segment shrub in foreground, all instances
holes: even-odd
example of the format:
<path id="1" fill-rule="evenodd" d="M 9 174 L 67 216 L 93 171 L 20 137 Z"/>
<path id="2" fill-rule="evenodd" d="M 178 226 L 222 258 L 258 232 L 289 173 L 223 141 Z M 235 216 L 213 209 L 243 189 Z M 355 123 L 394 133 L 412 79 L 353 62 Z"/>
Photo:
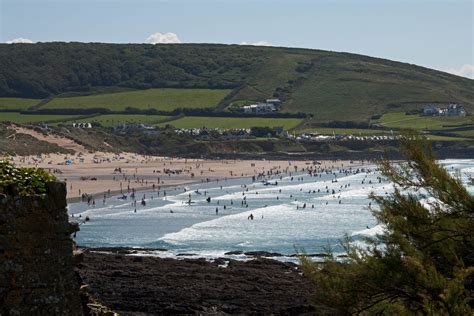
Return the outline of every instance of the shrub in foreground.
<path id="1" fill-rule="evenodd" d="M 5 160 L 0 160 L 0 193 L 4 191 L 7 186 L 14 185 L 18 188 L 20 194 L 24 195 L 35 194 L 42 194 L 46 193 L 46 183 L 51 182 L 57 179 L 41 168 L 19 168 L 13 165 L 9 162 Z"/>

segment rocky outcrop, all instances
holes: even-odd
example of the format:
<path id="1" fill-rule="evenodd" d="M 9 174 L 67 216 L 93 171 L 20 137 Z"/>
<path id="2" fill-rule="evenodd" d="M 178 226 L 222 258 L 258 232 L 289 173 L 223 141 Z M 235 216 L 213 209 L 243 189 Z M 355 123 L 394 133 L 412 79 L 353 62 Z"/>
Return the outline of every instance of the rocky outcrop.
<path id="1" fill-rule="evenodd" d="M 74 271 L 74 263 L 72 251 L 73 242 L 70 235 L 79 229 L 77 225 L 69 223 L 66 208 L 66 188 L 64 183 L 55 182 L 46 184 L 47 192 L 46 196 L 35 195 L 25 196 L 20 196 L 16 187 L 9 187 L 0 196 L 0 315 L 66 315 L 70 316 L 83 315 L 83 311 L 79 293 L 79 284 Z"/>
<path id="2" fill-rule="evenodd" d="M 86 252 L 82 263 L 77 266 L 84 283 L 88 285 L 88 292 L 121 315 L 152 315 L 175 314 L 222 315 L 230 314 L 247 315 L 251 314 L 262 315 L 298 315 L 305 314 L 312 315 L 317 313 L 311 303 L 313 288 L 309 279 L 303 276 L 300 267 L 294 264 L 261 258 L 246 262 L 224 259 L 217 259 L 212 262 L 201 259 L 182 259 L 182 260 L 110 253 L 106 254 L 102 253 Z"/>

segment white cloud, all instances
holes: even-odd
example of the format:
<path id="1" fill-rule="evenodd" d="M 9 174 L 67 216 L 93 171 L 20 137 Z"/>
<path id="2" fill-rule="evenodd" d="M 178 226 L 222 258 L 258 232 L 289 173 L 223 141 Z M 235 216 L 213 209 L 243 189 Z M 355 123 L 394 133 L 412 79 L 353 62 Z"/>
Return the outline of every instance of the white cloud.
<path id="1" fill-rule="evenodd" d="M 464 64 L 464 65 L 457 69 L 455 68 L 451 68 L 447 70 L 447 72 L 460 76 L 466 77 L 472 79 L 474 79 L 474 65 L 470 64 Z"/>
<path id="2" fill-rule="evenodd" d="M 34 42 L 32 40 L 20 37 L 9 41 L 6 41 L 7 44 L 16 44 L 20 43 L 25 44 L 33 44 Z"/>
<path id="3" fill-rule="evenodd" d="M 178 37 L 177 34 L 169 32 L 167 33 L 163 33 L 157 32 L 153 34 L 152 34 L 146 39 L 146 43 L 155 44 L 161 43 L 165 44 L 176 43 L 181 43 L 181 41 Z"/>
<path id="4" fill-rule="evenodd" d="M 240 45 L 244 45 L 261 46 L 273 46 L 273 44 L 267 41 L 263 41 L 251 42 L 248 42 L 244 41 L 240 43 Z"/>

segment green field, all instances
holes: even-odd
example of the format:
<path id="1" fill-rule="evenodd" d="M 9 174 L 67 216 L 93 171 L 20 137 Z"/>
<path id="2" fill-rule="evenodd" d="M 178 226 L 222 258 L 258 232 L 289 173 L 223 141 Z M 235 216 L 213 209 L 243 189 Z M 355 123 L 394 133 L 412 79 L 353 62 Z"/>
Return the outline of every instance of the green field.
<path id="1" fill-rule="evenodd" d="M 331 128 L 323 127 L 319 128 L 315 127 L 313 128 L 306 128 L 296 131 L 299 133 L 318 133 L 324 135 L 352 135 L 356 136 L 363 135 L 361 136 L 374 135 L 387 135 L 387 136 L 391 135 L 390 131 L 374 129 L 362 129 L 340 128 Z"/>
<path id="2" fill-rule="evenodd" d="M 49 115 L 27 114 L 21 114 L 17 112 L 2 112 L 0 115 L 0 121 L 8 121 L 18 123 L 27 123 L 42 122 L 46 122 L 55 120 L 68 119 L 76 117 L 76 115 L 53 115 L 47 114 Z"/>
<path id="3" fill-rule="evenodd" d="M 134 115 L 118 114 L 116 115 L 102 115 L 85 119 L 78 120 L 78 121 L 87 123 L 89 122 L 94 123 L 98 123 L 105 127 L 113 127 L 119 124 L 124 123 L 136 123 L 155 124 L 168 119 L 171 118 L 167 116 L 151 115 Z"/>
<path id="4" fill-rule="evenodd" d="M 452 133 L 455 133 L 457 135 L 458 135 L 466 137 L 474 137 L 474 128 L 470 130 L 460 131 L 456 131 Z"/>
<path id="5" fill-rule="evenodd" d="M 249 128 L 258 126 L 267 127 L 282 127 L 287 130 L 295 127 L 302 122 L 302 119 L 288 118 L 239 118 L 217 117 L 186 117 L 166 123 L 158 124 L 162 127 L 169 124 L 177 128 L 198 128 L 202 127 L 213 128 L 231 129 L 242 128 Z"/>
<path id="6" fill-rule="evenodd" d="M 113 93 L 100 94 L 87 96 L 55 98 L 41 107 L 48 109 L 79 108 L 106 108 L 118 111 L 122 111 L 129 107 L 141 109 L 154 109 L 164 111 L 171 111 L 177 108 L 209 108 L 214 107 L 231 91 L 226 89 L 183 89 L 162 88 L 158 89 L 152 89 Z"/>
<path id="7" fill-rule="evenodd" d="M 15 98 L 0 98 L 0 110 L 23 110 L 28 108 L 41 102 L 41 100 L 39 99 L 35 99 Z"/>
<path id="8" fill-rule="evenodd" d="M 424 136 L 428 137 L 426 138 L 433 141 L 456 141 L 469 140 L 468 138 L 458 137 L 444 136 L 438 135 L 434 135 L 428 134 Z"/>
<path id="9" fill-rule="evenodd" d="M 381 125 L 381 126 L 389 128 L 405 129 L 409 128 L 413 129 L 422 130 L 426 129 L 435 130 L 433 129 L 439 130 L 441 129 L 464 124 L 470 124 L 474 123 L 474 117 L 470 116 L 464 117 L 433 117 L 414 115 L 406 115 L 402 112 L 386 113 L 379 119 L 372 122 L 372 123 Z"/>

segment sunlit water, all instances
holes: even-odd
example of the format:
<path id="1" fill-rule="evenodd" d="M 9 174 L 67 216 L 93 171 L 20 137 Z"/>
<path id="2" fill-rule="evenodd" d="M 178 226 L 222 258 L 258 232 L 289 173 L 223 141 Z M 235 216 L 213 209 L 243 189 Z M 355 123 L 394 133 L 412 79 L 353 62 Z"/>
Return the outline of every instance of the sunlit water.
<path id="1" fill-rule="evenodd" d="M 249 179 L 237 179 L 208 183 L 202 183 L 166 189 L 166 198 L 163 191 L 141 191 L 136 194 L 137 203 L 136 210 L 129 197 L 126 201 L 113 197 L 107 198 L 105 205 L 97 199 L 95 208 L 83 202 L 69 204 L 69 212 L 82 222 L 87 216 L 91 220 L 83 224 L 76 237 L 77 243 L 82 246 L 96 247 L 115 246 L 161 248 L 168 251 L 156 251 L 159 256 L 173 256 L 184 253 L 202 257 L 219 257 L 230 251 L 261 251 L 276 252 L 288 256 L 302 249 L 308 253 L 320 253 L 329 245 L 336 252 L 342 252 L 340 242 L 346 233 L 356 239 L 363 235 L 372 235 L 383 231 L 368 208 L 370 201 L 367 197 L 371 191 L 380 196 L 392 192 L 392 185 L 382 178 L 374 166 L 368 166 L 356 173 L 357 166 L 345 172 L 336 170 L 334 174 L 320 173 L 312 175 L 304 173 L 290 175 L 284 174 L 267 178 L 267 184 Z M 441 163 L 450 171 L 460 176 L 466 184 L 474 173 L 474 160 L 445 160 Z M 146 207 L 140 204 L 145 194 Z M 468 186 L 469 191 L 474 194 L 474 186 Z M 210 196 L 211 202 L 205 201 Z M 253 214 L 253 220 L 248 218 Z"/>

